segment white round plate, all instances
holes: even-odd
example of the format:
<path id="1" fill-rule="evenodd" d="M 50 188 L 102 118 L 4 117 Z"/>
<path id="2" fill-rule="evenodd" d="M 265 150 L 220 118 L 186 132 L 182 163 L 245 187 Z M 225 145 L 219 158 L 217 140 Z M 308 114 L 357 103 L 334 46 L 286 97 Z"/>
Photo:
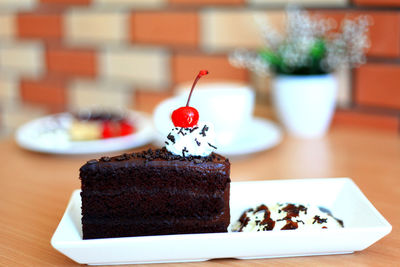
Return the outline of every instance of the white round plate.
<path id="1" fill-rule="evenodd" d="M 127 119 L 132 122 L 137 131 L 127 136 L 99 140 L 83 141 L 70 141 L 67 130 L 72 118 L 71 113 L 61 113 L 40 118 L 29 122 L 21 126 L 17 131 L 15 136 L 17 144 L 26 149 L 34 151 L 55 154 L 94 154 L 108 152 L 119 151 L 142 146 L 151 142 L 154 137 L 154 131 L 150 117 L 146 114 L 138 112 L 130 111 L 127 114 Z"/>

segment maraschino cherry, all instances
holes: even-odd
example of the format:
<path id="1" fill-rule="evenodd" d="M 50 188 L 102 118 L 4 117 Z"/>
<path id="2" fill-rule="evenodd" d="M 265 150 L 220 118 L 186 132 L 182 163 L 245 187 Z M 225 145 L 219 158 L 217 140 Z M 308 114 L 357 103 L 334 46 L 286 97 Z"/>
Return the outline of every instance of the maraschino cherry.
<path id="1" fill-rule="evenodd" d="M 206 70 L 201 70 L 194 81 L 187 101 L 186 106 L 178 108 L 179 109 L 174 110 L 171 116 L 173 123 L 175 127 L 182 127 L 186 128 L 196 126 L 199 119 L 199 115 L 198 111 L 194 108 L 189 106 L 190 99 L 194 88 L 199 79 L 203 76 L 208 74 L 209 72 Z"/>

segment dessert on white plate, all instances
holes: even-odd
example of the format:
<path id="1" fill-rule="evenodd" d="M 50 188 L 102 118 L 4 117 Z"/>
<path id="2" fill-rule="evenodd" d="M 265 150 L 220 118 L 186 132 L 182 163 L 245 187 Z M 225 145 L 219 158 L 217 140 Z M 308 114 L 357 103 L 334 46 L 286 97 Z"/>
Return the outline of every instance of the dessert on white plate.
<path id="1" fill-rule="evenodd" d="M 68 128 L 69 137 L 73 141 L 81 141 L 103 139 L 130 135 L 136 131 L 134 122 L 130 120 L 125 113 L 121 112 L 101 110 L 89 110 L 87 111 L 83 111 L 73 114 L 73 118 L 71 123 Z"/>
<path id="2" fill-rule="evenodd" d="M 73 114 L 66 112 L 42 117 L 31 121 L 19 127 L 16 132 L 15 137 L 17 144 L 23 148 L 34 151 L 55 154 L 89 154 L 100 153 L 124 150 L 145 145 L 153 141 L 154 135 L 154 130 L 150 119 L 148 115 L 144 113 L 135 111 L 126 111 L 123 116 L 129 123 L 130 127 L 121 127 L 119 122 L 110 127 L 103 127 L 102 122 L 98 121 L 83 120 L 78 122 Z M 74 132 L 74 138 L 71 138 L 71 132 Z M 74 124 L 75 120 L 79 125 Z"/>
<path id="3" fill-rule="evenodd" d="M 150 236 L 83 240 L 81 230 L 81 202 L 80 189 L 74 192 L 64 215 L 52 238 L 51 243 L 53 247 L 70 258 L 80 263 L 91 264 L 113 264 L 198 261 L 219 258 L 264 258 L 313 255 L 344 254 L 365 249 L 389 233 L 392 227 L 367 199 L 353 181 L 347 178 L 323 179 L 273 180 L 231 183 L 230 212 L 232 218 L 238 218 L 247 207 L 254 207 L 262 203 L 287 203 L 308 203 L 316 207 L 322 206 L 328 208 L 336 216 L 344 221 L 345 227 L 306 230 L 302 231 L 282 231 L 238 232 L 216 233 Z"/>

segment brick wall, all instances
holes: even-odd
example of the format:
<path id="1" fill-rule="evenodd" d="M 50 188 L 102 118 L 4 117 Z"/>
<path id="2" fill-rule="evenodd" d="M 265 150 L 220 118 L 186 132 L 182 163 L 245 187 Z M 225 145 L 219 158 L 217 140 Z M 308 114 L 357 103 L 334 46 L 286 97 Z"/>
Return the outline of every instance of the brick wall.
<path id="1" fill-rule="evenodd" d="M 247 71 L 232 67 L 227 60 L 227 54 L 237 47 L 255 48 L 261 46 L 262 40 L 252 17 L 254 13 L 265 15 L 279 28 L 284 27 L 284 13 L 282 9 L 289 0 L 80 0 L 0 0 L 0 129 L 11 129 L 23 121 L 45 113 L 74 109 L 100 102 L 112 106 L 119 106 L 149 111 L 161 100 L 171 95 L 175 84 L 191 81 L 198 69 L 207 68 L 213 73 L 207 79 L 239 81 L 252 83 L 258 90 L 260 102 L 264 95 L 268 95 L 267 79 L 260 79 Z M 337 20 L 342 19 L 346 14 L 355 15 L 363 13 L 371 16 L 374 21 L 370 35 L 372 43 L 367 64 L 351 72 L 343 71 L 339 74 L 341 84 L 334 123 L 379 128 L 395 132 L 399 131 L 400 96 L 400 0 L 298 0 L 292 1 Z"/>

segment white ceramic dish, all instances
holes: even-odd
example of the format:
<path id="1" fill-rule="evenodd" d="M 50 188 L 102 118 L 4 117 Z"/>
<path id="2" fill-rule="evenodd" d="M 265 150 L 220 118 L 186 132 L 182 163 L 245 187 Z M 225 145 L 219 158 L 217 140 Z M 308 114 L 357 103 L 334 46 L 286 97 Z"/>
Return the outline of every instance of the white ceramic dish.
<path id="1" fill-rule="evenodd" d="M 100 140 L 84 141 L 73 141 L 69 140 L 67 130 L 72 118 L 71 113 L 64 113 L 47 116 L 29 122 L 21 126 L 17 131 L 15 137 L 18 144 L 22 147 L 29 150 L 40 152 L 56 154 L 89 154 L 102 153 L 123 150 L 142 146 L 152 141 L 154 137 L 154 132 L 151 120 L 147 114 L 131 111 L 127 115 L 128 120 L 132 121 L 136 128 L 136 132 L 126 136 Z"/>
<path id="2" fill-rule="evenodd" d="M 51 243 L 53 247 L 70 258 L 79 263 L 103 265 L 108 264 L 202 261 L 217 258 L 236 258 L 243 259 L 318 255 L 351 253 L 365 249 L 389 233 L 392 227 L 372 205 L 351 179 L 345 178 L 323 179 L 280 180 L 245 182 L 232 182 L 231 187 L 231 220 L 235 222 L 244 210 L 262 203 L 292 202 L 322 206 L 331 210 L 334 216 L 343 220 L 345 227 L 341 229 L 326 229 L 303 231 L 285 231 L 269 232 L 192 234 L 117 238 L 82 240 L 81 227 L 81 201 L 78 189 L 74 192 L 62 219 L 52 238 Z"/>

